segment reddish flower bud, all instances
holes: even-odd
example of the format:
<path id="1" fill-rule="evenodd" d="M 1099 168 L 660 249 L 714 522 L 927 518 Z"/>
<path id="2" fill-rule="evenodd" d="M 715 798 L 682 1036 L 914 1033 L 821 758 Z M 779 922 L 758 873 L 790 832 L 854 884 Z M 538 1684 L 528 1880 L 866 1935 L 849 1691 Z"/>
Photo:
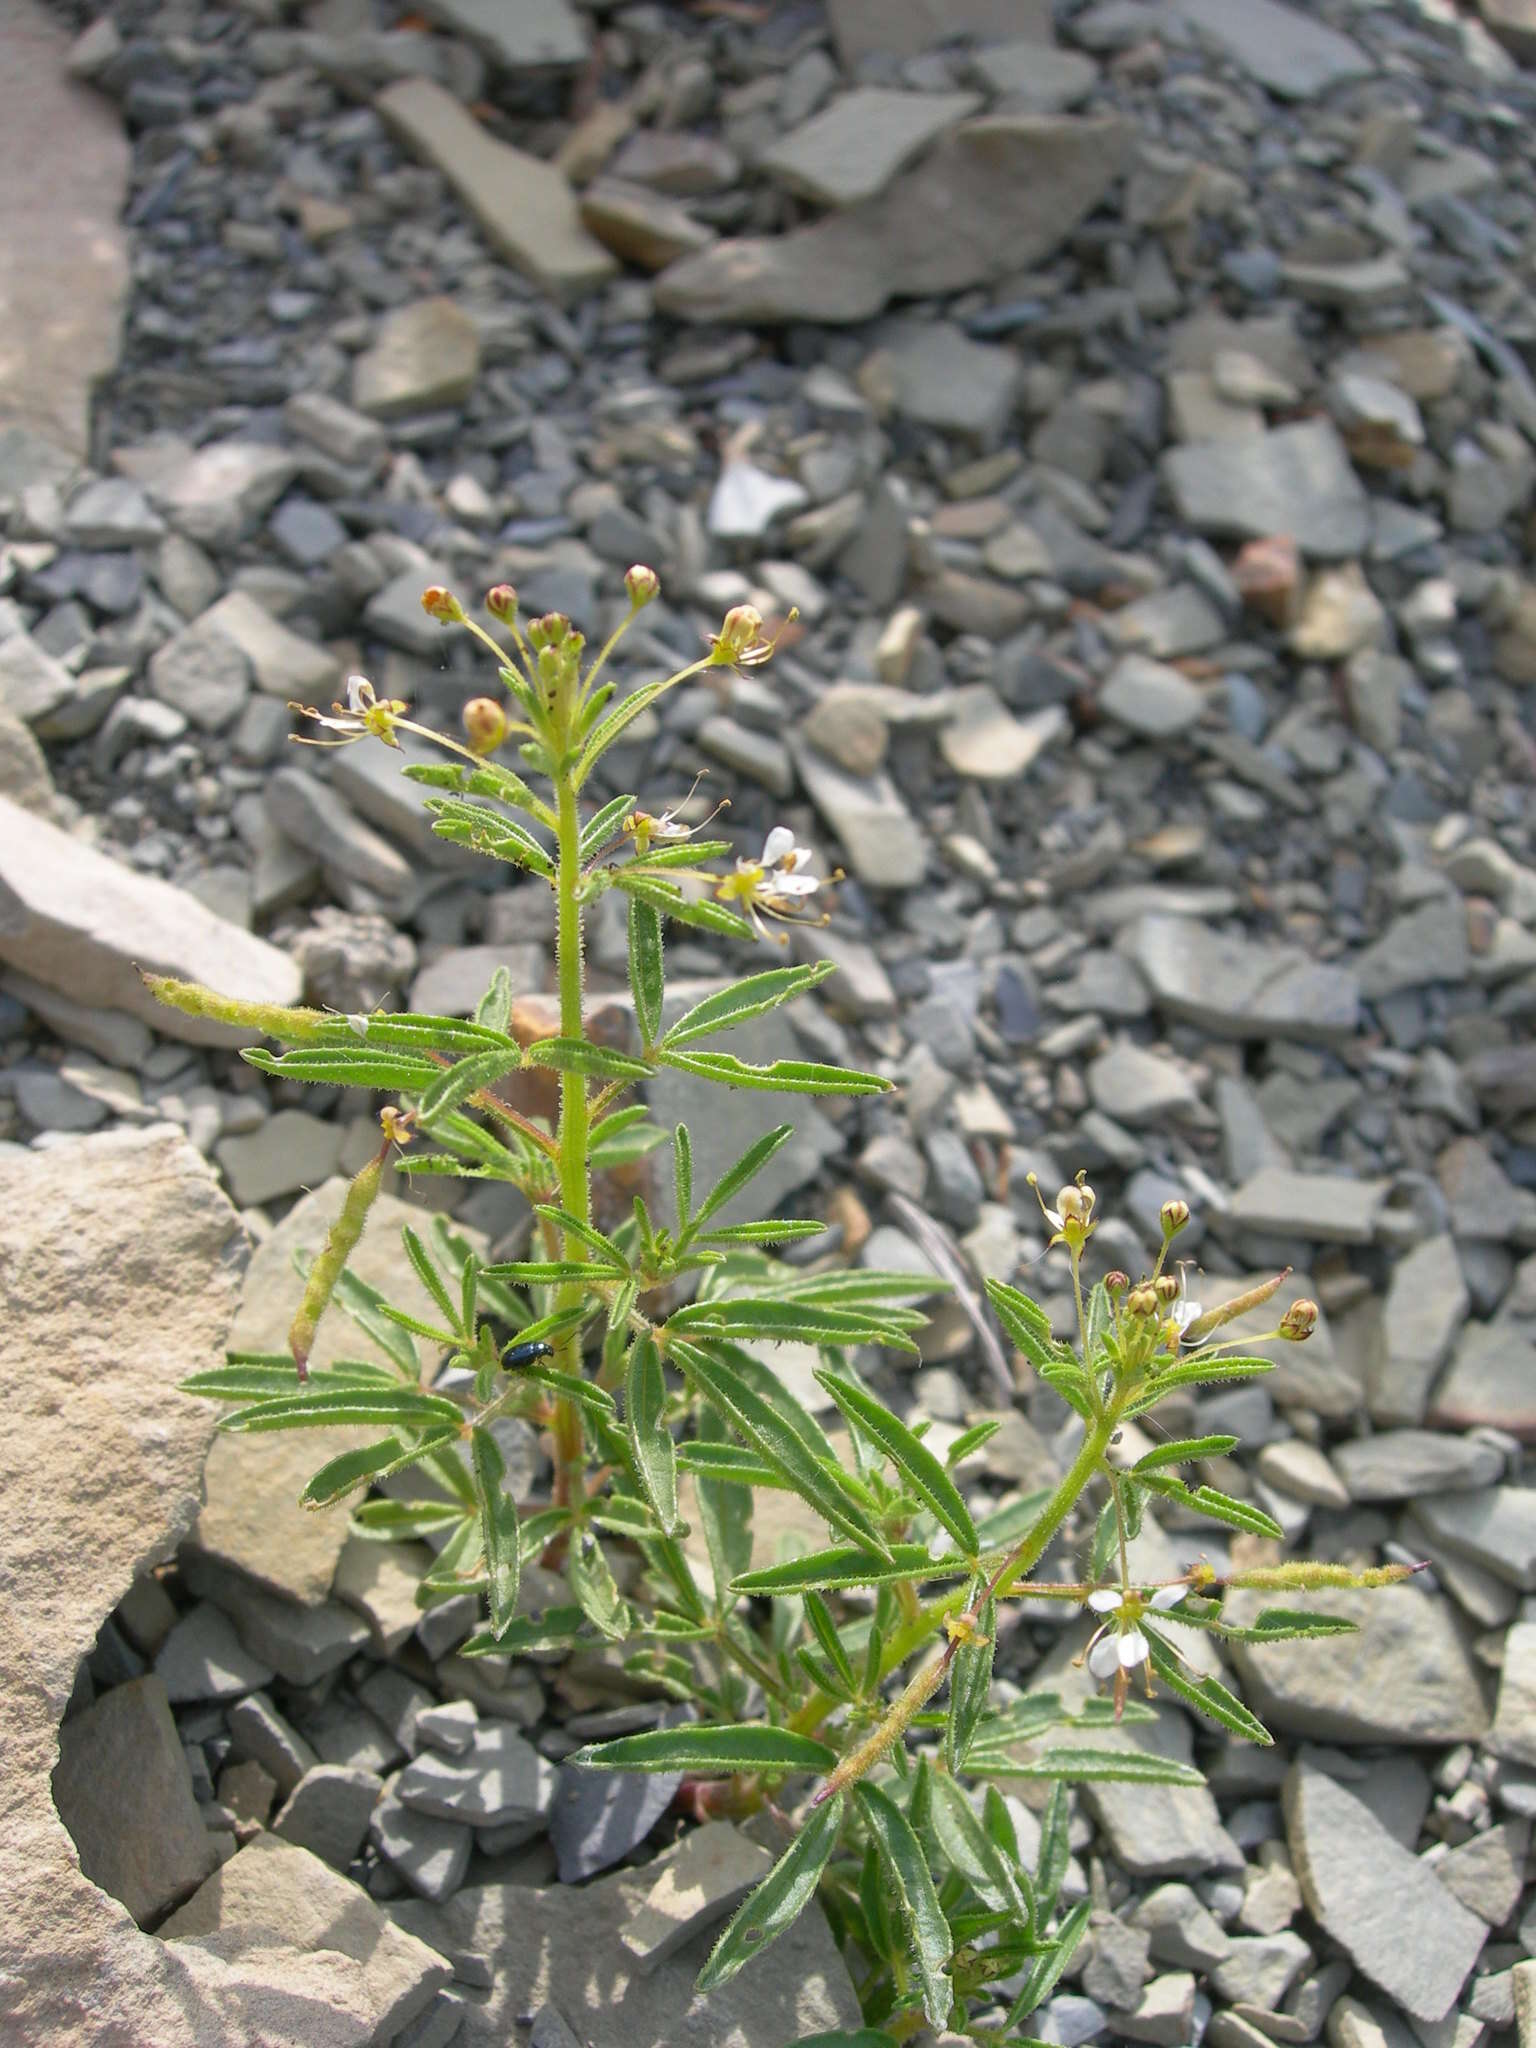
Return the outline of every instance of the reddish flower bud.
<path id="1" fill-rule="evenodd" d="M 454 595 L 443 586 L 433 585 L 424 590 L 421 597 L 422 608 L 432 617 L 445 624 L 462 622 L 465 616 L 461 605 Z"/>
<path id="2" fill-rule="evenodd" d="M 509 623 L 516 614 L 518 607 L 518 596 L 514 587 L 509 584 L 503 583 L 495 586 L 488 592 L 485 601 L 486 610 L 496 619 Z"/>
<path id="3" fill-rule="evenodd" d="M 654 569 L 637 563 L 628 570 L 625 579 L 625 588 L 632 606 L 638 609 L 652 602 L 660 593 L 660 581 Z"/>
<path id="4" fill-rule="evenodd" d="M 489 755 L 503 743 L 508 734 L 508 721 L 504 710 L 496 700 L 486 697 L 478 697 L 468 701 L 463 708 L 462 718 L 468 744 L 477 755 Z"/>

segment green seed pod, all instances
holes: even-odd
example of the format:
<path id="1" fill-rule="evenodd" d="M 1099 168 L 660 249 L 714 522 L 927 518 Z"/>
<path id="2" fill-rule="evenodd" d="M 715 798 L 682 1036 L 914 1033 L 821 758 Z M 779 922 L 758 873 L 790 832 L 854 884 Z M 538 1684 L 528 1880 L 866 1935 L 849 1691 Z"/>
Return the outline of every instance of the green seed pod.
<path id="1" fill-rule="evenodd" d="M 323 1028 L 337 1020 L 316 1009 L 247 1001 L 221 995 L 206 986 L 140 970 L 140 979 L 156 1000 L 185 1014 L 251 1030 L 292 1043 L 307 1043 L 318 1039 Z"/>
<path id="2" fill-rule="evenodd" d="M 340 1212 L 312 1266 L 302 1301 L 289 1330 L 289 1343 L 300 1381 L 308 1378 L 308 1362 L 318 1326 L 347 1261 L 360 1240 L 370 1210 L 380 1190 L 388 1141 L 360 1171 L 350 1184 Z"/>

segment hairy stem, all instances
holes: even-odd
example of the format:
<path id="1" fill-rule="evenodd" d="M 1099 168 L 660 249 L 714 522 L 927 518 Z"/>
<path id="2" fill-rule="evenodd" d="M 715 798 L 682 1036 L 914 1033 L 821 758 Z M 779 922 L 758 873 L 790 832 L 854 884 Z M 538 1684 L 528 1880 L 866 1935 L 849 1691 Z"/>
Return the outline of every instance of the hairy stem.
<path id="1" fill-rule="evenodd" d="M 557 784 L 557 970 L 561 1036 L 579 1040 L 583 1031 L 583 974 L 581 912 L 578 895 L 580 822 L 576 796 L 569 771 L 562 765 Z M 590 1219 L 589 1108 L 585 1076 L 565 1071 L 560 1076 L 560 1112 L 556 1144 L 562 1207 L 583 1224 Z M 579 1410 L 572 1400 L 562 1397 L 557 1403 L 554 1422 L 556 1501 L 567 1505 L 579 1500 L 582 1488 L 583 1440 Z M 581 1373 L 580 1332 L 574 1332 L 559 1344 L 559 1368 L 576 1377 Z M 561 1287 L 556 1307 L 563 1309 L 579 1306 L 583 1292 L 580 1282 Z M 563 1257 L 574 1262 L 586 1258 L 585 1246 L 572 1234 L 567 1234 Z"/>

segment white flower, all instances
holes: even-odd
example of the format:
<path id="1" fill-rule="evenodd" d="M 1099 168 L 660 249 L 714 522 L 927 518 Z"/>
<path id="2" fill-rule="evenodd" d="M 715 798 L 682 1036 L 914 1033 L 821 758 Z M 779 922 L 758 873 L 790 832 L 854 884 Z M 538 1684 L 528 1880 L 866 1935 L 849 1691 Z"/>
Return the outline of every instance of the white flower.
<path id="1" fill-rule="evenodd" d="M 291 702 L 288 708 L 341 737 L 329 740 L 303 738 L 304 745 L 339 746 L 372 736 L 398 748 L 395 727 L 409 708 L 404 701 L 379 699 L 372 683 L 362 675 L 352 674 L 346 678 L 346 703 L 333 703 L 331 715 L 326 715 L 311 707 Z"/>
<path id="2" fill-rule="evenodd" d="M 1111 1678 L 1121 1669 L 1130 1672 L 1147 1662 L 1151 1648 L 1144 1633 L 1134 1624 L 1143 1607 L 1165 1612 L 1181 1602 L 1188 1589 L 1183 1583 L 1159 1588 L 1147 1596 L 1129 1595 L 1133 1612 L 1121 1621 L 1106 1619 L 1092 1637 L 1085 1655 L 1088 1671 L 1100 1680 Z M 1128 1603 L 1128 1594 L 1116 1588 L 1103 1588 L 1089 1594 L 1087 1604 L 1094 1612 L 1108 1617 L 1122 1614 Z"/>
<path id="3" fill-rule="evenodd" d="M 1181 1298 L 1170 1307 L 1169 1318 L 1175 1325 L 1180 1335 L 1201 1317 L 1204 1312 L 1202 1305 L 1187 1298 Z"/>
<path id="4" fill-rule="evenodd" d="M 769 937 L 763 916 L 792 922 L 799 907 L 821 887 L 819 879 L 807 871 L 813 859 L 812 849 L 797 845 L 792 830 L 786 826 L 778 826 L 769 831 L 758 859 L 739 858 L 734 872 L 719 884 L 716 894 L 722 900 L 734 900 L 749 917 L 760 936 Z"/>

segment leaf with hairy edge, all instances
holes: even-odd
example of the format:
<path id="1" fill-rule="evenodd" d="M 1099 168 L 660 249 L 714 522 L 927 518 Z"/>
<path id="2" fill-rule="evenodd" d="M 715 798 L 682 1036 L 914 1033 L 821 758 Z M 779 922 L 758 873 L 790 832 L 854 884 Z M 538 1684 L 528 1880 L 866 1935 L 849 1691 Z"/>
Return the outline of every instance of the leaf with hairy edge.
<path id="1" fill-rule="evenodd" d="M 845 1795 L 839 1794 L 813 1811 L 779 1861 L 736 1911 L 699 1974 L 695 1987 L 701 1994 L 730 1981 L 744 1965 L 758 1955 L 790 1927 L 813 1898 L 823 1870 L 836 1844 L 845 1806 Z"/>
<path id="2" fill-rule="evenodd" d="M 949 1709 L 946 1725 L 946 1759 L 950 1773 L 956 1775 L 962 1770 L 990 1694 L 997 1628 L 996 1602 L 988 1602 L 979 1620 L 979 1641 L 962 1641 L 951 1664 Z M 979 1578 L 971 1587 L 967 1602 L 970 1607 L 986 1588 Z"/>
<path id="3" fill-rule="evenodd" d="M 953 1777 L 938 1772 L 931 1777 L 932 1822 L 937 1841 L 946 1858 L 985 1903 L 1015 1917 L 1026 1940 L 1032 1936 L 1034 1919 L 1033 1902 L 1026 1894 L 1022 1875 L 984 1828 L 965 1792 Z"/>
<path id="4" fill-rule="evenodd" d="M 741 1478 L 695 1467 L 695 1490 L 701 1523 L 715 1583 L 717 1609 L 724 1614 L 736 1604 L 731 1582 L 751 1563 L 753 1492 Z M 725 1442 L 726 1422 L 707 1404 L 698 1415 L 698 1436 L 692 1448 L 698 1451 L 737 1451 L 739 1447 Z M 775 1474 L 779 1484 L 786 1483 Z"/>
<path id="5" fill-rule="evenodd" d="M 1072 1783 L 1121 1782 L 1198 1786 L 1205 1782 L 1202 1774 L 1193 1767 L 1143 1751 L 1081 1748 L 1050 1749 L 1029 1762 L 1019 1762 L 978 1745 L 973 1746 L 968 1765 L 971 1775 L 1039 1780 L 1059 1780 Z"/>
<path id="6" fill-rule="evenodd" d="M 1040 1820 L 1040 1837 L 1036 1860 L 1036 1879 L 1038 1909 L 1043 1921 L 1047 1920 L 1054 1910 L 1070 1859 L 1070 1804 L 1065 1784 L 1058 1780 L 1052 1787 Z"/>
<path id="7" fill-rule="evenodd" d="M 683 1771 L 699 1775 L 726 1775 L 742 1772 L 782 1774 L 792 1772 L 826 1773 L 836 1765 L 837 1755 L 828 1745 L 789 1730 L 755 1722 L 731 1725 L 688 1725 L 625 1736 L 579 1750 L 565 1761 L 583 1768 L 637 1772 Z"/>
<path id="8" fill-rule="evenodd" d="M 775 1244 L 806 1239 L 826 1233 L 827 1225 L 813 1219 L 777 1219 L 723 1226 L 703 1233 L 703 1243 L 711 1246 L 740 1244 Z"/>
<path id="9" fill-rule="evenodd" d="M 576 1534 L 570 1546 L 567 1564 L 568 1581 L 582 1611 L 603 1636 L 621 1641 L 629 1631 L 630 1619 L 628 1607 L 619 1592 L 601 1545 L 589 1531 L 583 1529 Z"/>
<path id="10" fill-rule="evenodd" d="M 1262 1747 L 1272 1746 L 1273 1738 L 1263 1724 L 1223 1685 L 1213 1676 L 1195 1677 L 1182 1663 L 1170 1644 L 1154 1631 L 1146 1629 L 1151 1666 L 1160 1681 L 1171 1691 L 1201 1713 L 1216 1721 L 1231 1733 Z"/>
<path id="11" fill-rule="evenodd" d="M 986 1444 L 1003 1427 L 1000 1418 L 979 1423 L 959 1435 L 949 1446 L 945 1454 L 945 1466 L 952 1469 Z"/>
<path id="12" fill-rule="evenodd" d="M 1358 1632 L 1359 1624 L 1345 1617 L 1304 1610 L 1263 1609 L 1247 1627 L 1226 1622 L 1219 1609 L 1213 1624 L 1225 1640 L 1259 1642 L 1323 1638 L 1327 1636 Z M 1169 1611 L 1168 1619 L 1181 1622 L 1198 1620 L 1194 1614 L 1185 1614 L 1186 1600 L 1177 1611 Z"/>
<path id="13" fill-rule="evenodd" d="M 672 1049 L 717 1031 L 726 1030 L 760 1017 L 779 1005 L 813 989 L 835 971 L 835 963 L 826 961 L 800 966 L 766 970 L 710 994 L 684 1014 L 668 1029 L 663 1044 Z"/>
<path id="14" fill-rule="evenodd" d="M 964 1554 L 974 1557 L 980 1547 L 973 1519 L 952 1479 L 934 1453 L 887 1407 L 846 1377 L 821 1367 L 814 1375 L 848 1420 L 872 1437 L 927 1508 Z"/>
<path id="15" fill-rule="evenodd" d="M 1138 1472 L 1138 1477 L 1147 1489 L 1184 1507 L 1228 1526 L 1275 1540 L 1283 1540 L 1284 1532 L 1274 1518 L 1250 1503 L 1237 1500 L 1208 1486 L 1190 1487 L 1183 1481 L 1169 1474 Z"/>
<path id="16" fill-rule="evenodd" d="M 732 1582 L 733 1590 L 744 1597 L 782 1596 L 967 1574 L 972 1570 L 971 1561 L 961 1557 L 932 1561 L 924 1544 L 891 1542 L 889 1559 L 859 1547 L 836 1546 L 754 1571 L 742 1572 Z"/>
<path id="17" fill-rule="evenodd" d="M 438 1116 L 455 1109 L 471 1095 L 490 1086 L 521 1066 L 523 1059 L 521 1049 L 510 1051 L 492 1048 L 484 1052 L 467 1055 L 448 1069 L 439 1072 L 431 1085 L 422 1093 L 419 1108 L 421 1120 L 428 1125 Z"/>
<path id="18" fill-rule="evenodd" d="M 837 1454 L 820 1424 L 794 1395 L 771 1366 L 741 1346 L 722 1340 L 712 1340 L 704 1347 L 709 1355 L 717 1358 L 774 1410 L 788 1427 L 793 1430 L 813 1457 L 825 1463 L 839 1464 Z"/>
<path id="19" fill-rule="evenodd" d="M 1063 1361 L 1067 1355 L 1062 1347 L 1053 1337 L 1049 1320 L 1033 1301 L 1019 1290 L 999 1281 L 990 1279 L 985 1282 L 986 1294 L 1011 1341 L 1037 1371 Z"/>
<path id="20" fill-rule="evenodd" d="M 797 1094 L 862 1096 L 889 1092 L 895 1084 L 884 1077 L 822 1063 L 785 1059 L 766 1066 L 753 1066 L 729 1054 L 662 1050 L 659 1055 L 661 1063 L 715 1084 L 766 1092 L 784 1092 Z"/>
<path id="21" fill-rule="evenodd" d="M 664 1418 L 666 1392 L 662 1364 L 656 1345 L 649 1336 L 641 1336 L 631 1347 L 625 1381 L 625 1425 L 635 1469 L 651 1507 L 666 1534 L 674 1533 L 678 1521 L 675 1448 Z"/>
<path id="22" fill-rule="evenodd" d="M 281 1362 L 239 1361 L 232 1358 L 225 1366 L 207 1369 L 179 1383 L 180 1392 L 207 1398 L 248 1402 L 294 1396 L 300 1385 L 291 1355 L 285 1355 Z M 398 1376 L 383 1366 L 371 1366 L 365 1369 L 333 1367 L 324 1371 L 311 1371 L 303 1386 L 308 1390 L 325 1392 L 357 1386 L 398 1387 Z"/>
<path id="23" fill-rule="evenodd" d="M 916 1354 L 918 1347 L 894 1318 L 873 1312 L 823 1308 L 800 1302 L 751 1297 L 727 1300 L 705 1298 L 686 1305 L 669 1317 L 668 1328 L 705 1340 L 713 1336 L 840 1345 L 875 1342 Z"/>
<path id="24" fill-rule="evenodd" d="M 457 1306 L 451 1299 L 441 1274 L 415 1231 L 407 1225 L 402 1227 L 402 1241 L 407 1257 L 419 1280 L 438 1306 L 445 1322 L 456 1337 L 467 1340 L 471 1333 Z"/>
<path id="25" fill-rule="evenodd" d="M 1157 1371 L 1147 1384 L 1126 1406 L 1125 1413 L 1129 1418 L 1157 1404 L 1168 1391 L 1181 1386 L 1223 1382 L 1265 1374 L 1275 1370 L 1273 1361 L 1260 1357 L 1202 1359 L 1198 1356 Z"/>
<path id="26" fill-rule="evenodd" d="M 241 1049 L 240 1058 L 257 1070 L 277 1077 L 321 1084 L 364 1087 L 385 1092 L 415 1094 L 430 1086 L 442 1072 L 434 1060 L 387 1050 L 311 1048 L 276 1055 L 258 1047 Z"/>
<path id="27" fill-rule="evenodd" d="M 323 1509 L 334 1505 L 362 1485 L 414 1462 L 433 1445 L 429 1442 L 409 1446 L 399 1438 L 391 1436 L 371 1445 L 347 1451 L 332 1459 L 313 1475 L 300 1494 L 300 1503 L 307 1509 Z"/>
<path id="28" fill-rule="evenodd" d="M 625 818 L 636 809 L 638 799 L 634 794 L 621 795 L 612 799 L 597 811 L 582 830 L 579 842 L 579 858 L 584 863 L 588 861 L 618 834 Z"/>
<path id="29" fill-rule="evenodd" d="M 1087 1929 L 1092 1908 L 1091 1900 L 1085 1899 L 1077 1904 L 1062 1922 L 1051 1948 L 1036 1958 L 1030 1967 L 1024 1986 L 1006 2018 L 1004 2026 L 1013 2026 L 1035 2010 L 1052 1992 L 1069 1964 Z"/>
<path id="30" fill-rule="evenodd" d="M 806 1622 L 850 1698 L 857 1691 L 857 1682 L 843 1642 L 829 1611 L 817 1592 L 807 1591 L 803 1598 L 803 1610 Z"/>
<path id="31" fill-rule="evenodd" d="M 557 1225 L 566 1235 L 575 1237 L 588 1246 L 599 1259 L 607 1261 L 618 1275 L 627 1275 L 629 1267 L 623 1251 L 612 1239 L 558 1205 L 540 1203 L 534 1205 L 534 1214 L 541 1220 Z M 493 1266 L 484 1269 L 495 1276 L 500 1269 Z"/>
<path id="32" fill-rule="evenodd" d="M 689 898 L 678 884 L 662 877 L 638 874 L 631 870 L 621 870 L 615 878 L 616 885 L 627 894 L 645 901 L 676 921 L 721 935 L 749 939 L 754 936 L 750 922 L 711 898 Z"/>
<path id="33" fill-rule="evenodd" d="M 1181 1464 L 1224 1456 L 1234 1448 L 1238 1441 L 1236 1435 L 1214 1434 L 1203 1437 L 1165 1442 L 1138 1458 L 1130 1470 L 1138 1475 L 1158 1471 Z"/>
<path id="34" fill-rule="evenodd" d="M 674 1360 L 693 1385 L 784 1480 L 834 1528 L 860 1546 L 886 1556 L 888 1547 L 874 1523 L 851 1500 L 823 1466 L 814 1460 L 797 1434 L 734 1372 L 693 1345 L 674 1342 L 671 1348 Z"/>
<path id="35" fill-rule="evenodd" d="M 648 1061 L 583 1039 L 555 1037 L 535 1041 L 527 1050 L 526 1061 L 528 1065 L 613 1080 L 637 1081 L 650 1079 L 654 1070 Z"/>
<path id="36" fill-rule="evenodd" d="M 526 1617 L 516 1620 L 499 1636 L 487 1631 L 472 1636 L 460 1646 L 459 1654 L 470 1656 L 491 1655 L 505 1656 L 567 1651 L 579 1645 L 591 1645 L 601 1640 L 591 1630 L 580 1607 L 564 1604 L 548 1607 L 539 1618 Z"/>
<path id="37" fill-rule="evenodd" d="M 464 1509 L 455 1501 L 419 1499 L 376 1499 L 363 1502 L 352 1514 L 352 1532 L 365 1540 L 386 1542 L 411 1539 L 426 1534 L 436 1534 L 455 1525 L 463 1519 Z"/>
<path id="38" fill-rule="evenodd" d="M 744 1486 L 786 1490 L 784 1479 L 744 1447 L 724 1442 L 703 1441 L 695 1439 L 676 1446 L 676 1458 L 679 1468 L 694 1474 L 716 1479 L 735 1481 Z"/>
<path id="39" fill-rule="evenodd" d="M 631 895 L 628 906 L 628 964 L 630 984 L 643 1045 L 654 1045 L 661 1034 L 664 994 L 664 968 L 661 918 L 655 907 Z"/>
<path id="40" fill-rule="evenodd" d="M 782 1124 L 771 1129 L 751 1145 L 725 1171 L 706 1197 L 695 1215 L 690 1219 L 678 1217 L 684 1245 L 714 1215 L 751 1181 L 794 1134 L 794 1126 Z"/>
<path id="41" fill-rule="evenodd" d="M 447 1425 L 456 1431 L 464 1420 L 462 1409 L 445 1397 L 405 1389 L 382 1387 L 342 1389 L 313 1396 L 292 1396 L 260 1402 L 220 1418 L 220 1427 L 235 1433 L 262 1432 L 284 1429 L 376 1424 L 421 1429 Z"/>
<path id="42" fill-rule="evenodd" d="M 885 1792 L 865 1781 L 854 1786 L 854 1797 L 882 1859 L 912 1944 L 925 2016 L 933 2028 L 943 2028 L 949 2018 L 954 1994 L 947 1972 L 954 1946 L 922 1848 L 905 1816 Z"/>
<path id="43" fill-rule="evenodd" d="M 520 1579 L 521 1543 L 516 1501 L 505 1491 L 505 1463 L 498 1443 L 489 1428 L 475 1427 L 471 1434 L 471 1464 L 479 1500 L 483 1548 L 487 1571 L 492 1634 L 500 1634 L 514 1619 Z"/>

